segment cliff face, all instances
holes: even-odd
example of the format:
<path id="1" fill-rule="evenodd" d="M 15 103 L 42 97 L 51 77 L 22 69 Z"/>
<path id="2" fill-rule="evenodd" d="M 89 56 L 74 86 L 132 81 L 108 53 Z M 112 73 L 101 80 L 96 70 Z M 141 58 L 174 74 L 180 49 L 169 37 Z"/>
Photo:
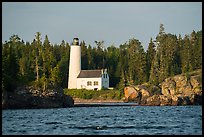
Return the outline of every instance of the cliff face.
<path id="1" fill-rule="evenodd" d="M 200 70 L 184 75 L 179 75 L 165 79 L 159 86 L 155 86 L 147 84 L 147 83 L 140 85 L 129 87 L 125 87 L 124 90 L 125 96 L 124 101 L 127 102 L 137 102 L 142 105 L 154 105 L 158 106 L 169 105 L 202 105 L 202 72 L 203 71 Z"/>
<path id="2" fill-rule="evenodd" d="M 5 109 L 13 109 L 32 108 L 56 108 L 69 107 L 74 105 L 74 100 L 69 96 L 65 96 L 63 93 L 63 89 L 50 89 L 45 92 L 43 92 L 39 89 L 36 89 L 32 87 L 21 87 L 17 89 L 16 90 L 14 93 L 4 92 L 6 91 L 2 92 L 2 108 Z"/>

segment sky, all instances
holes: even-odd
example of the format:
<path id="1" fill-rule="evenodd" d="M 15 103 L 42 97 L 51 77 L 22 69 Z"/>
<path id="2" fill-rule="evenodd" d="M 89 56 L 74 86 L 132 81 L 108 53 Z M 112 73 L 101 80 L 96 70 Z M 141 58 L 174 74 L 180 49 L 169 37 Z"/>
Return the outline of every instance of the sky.
<path id="1" fill-rule="evenodd" d="M 159 25 L 163 23 L 166 33 L 176 34 L 178 37 L 179 33 L 183 37 L 190 34 L 193 30 L 198 31 L 202 30 L 202 2 L 2 2 L 2 42 L 8 41 L 12 35 L 17 35 L 25 41 L 32 42 L 35 37 L 36 32 L 40 32 L 41 34 L 42 41 L 44 41 L 46 35 L 48 35 L 49 41 L 53 44 L 60 44 L 64 40 L 69 43 L 73 42 L 73 38 L 78 37 L 80 41 L 85 41 L 86 45 L 96 46 L 95 41 L 104 41 L 104 46 L 108 47 L 112 45 L 118 47 L 133 38 L 138 39 L 142 44 L 145 50 L 147 49 L 151 36 L 154 40 L 159 32 Z"/>

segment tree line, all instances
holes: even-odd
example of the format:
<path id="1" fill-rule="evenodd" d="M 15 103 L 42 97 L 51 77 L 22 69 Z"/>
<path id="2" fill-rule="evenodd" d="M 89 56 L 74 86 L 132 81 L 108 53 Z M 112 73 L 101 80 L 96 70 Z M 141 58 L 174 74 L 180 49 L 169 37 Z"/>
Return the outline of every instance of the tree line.
<path id="1" fill-rule="evenodd" d="M 104 41 L 95 41 L 96 46 L 86 45 L 85 41 L 80 41 L 81 49 L 81 65 L 82 69 L 98 69 L 107 68 L 110 79 L 110 85 L 119 89 L 123 89 L 125 86 L 139 84 L 146 82 L 157 85 L 168 77 L 202 68 L 202 30 L 197 32 L 193 31 L 190 35 L 185 35 L 183 39 L 181 35 L 177 36 L 169 33 L 165 33 L 163 24 L 160 24 L 159 32 L 155 39 L 151 38 L 147 50 L 145 51 L 140 41 L 134 38 L 123 44 L 119 45 L 119 47 L 112 45 L 105 48 L 104 45 Z M 37 32 L 32 42 L 24 42 L 17 34 L 10 37 L 9 41 L 2 42 L 2 88 L 10 92 L 14 91 L 17 87 L 25 85 L 32 85 L 45 91 L 49 88 L 58 87 L 67 88 L 69 65 L 70 44 L 64 40 L 59 44 L 51 44 L 47 36 L 42 40 L 40 32 Z"/>

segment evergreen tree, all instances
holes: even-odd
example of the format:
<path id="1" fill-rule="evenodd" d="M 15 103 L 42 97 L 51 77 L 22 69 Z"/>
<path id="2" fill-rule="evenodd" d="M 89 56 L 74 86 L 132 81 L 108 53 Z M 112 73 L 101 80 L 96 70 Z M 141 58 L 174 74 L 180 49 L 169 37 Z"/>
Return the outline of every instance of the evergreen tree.
<path id="1" fill-rule="evenodd" d="M 41 36 L 40 32 L 37 32 L 35 36 L 35 41 L 33 42 L 35 50 L 34 52 L 35 58 L 35 67 L 36 77 L 36 81 L 38 84 L 40 77 L 40 63 L 39 63 L 42 52 L 42 48 L 41 50 L 42 46 L 41 48 L 42 42 L 41 44 L 41 39 L 40 34 Z"/>
<path id="2" fill-rule="evenodd" d="M 147 81 L 146 68 L 146 55 L 143 48 L 141 44 L 142 43 L 138 41 L 140 40 L 132 39 L 130 39 L 129 43 L 128 52 L 129 57 L 128 66 L 128 74 L 129 78 L 128 81 L 130 85 L 135 84 L 140 84 Z"/>
<path id="3" fill-rule="evenodd" d="M 192 70 L 192 68 L 190 60 L 190 51 L 191 53 L 190 48 L 190 42 L 188 34 L 187 36 L 186 34 L 183 40 L 183 46 L 181 48 L 181 55 L 180 53 L 181 59 L 181 68 L 182 66 L 181 70 L 182 68 L 182 73 L 188 72 Z"/>
<path id="4" fill-rule="evenodd" d="M 87 51 L 87 47 L 84 41 L 83 40 L 80 44 L 81 48 L 81 66 L 82 70 L 87 70 L 88 68 L 88 60 Z"/>
<path id="5" fill-rule="evenodd" d="M 151 81 L 156 78 L 155 77 L 154 75 L 157 75 L 158 77 L 158 81 L 159 83 L 163 81 L 166 78 L 177 74 L 180 72 L 179 67 L 179 62 L 180 58 L 179 53 L 179 48 L 177 39 L 176 35 L 169 34 L 165 34 L 163 25 L 160 25 L 160 31 L 156 38 L 157 48 L 156 52 L 157 56 L 154 61 L 154 64 L 151 66 L 153 67 L 151 73 L 156 73 L 154 74 L 149 74 L 153 76 L 151 76 L 150 81 Z M 154 72 L 157 71 L 159 72 Z"/>
<path id="6" fill-rule="evenodd" d="M 19 69 L 19 68 L 16 55 L 15 52 L 15 48 L 14 50 L 15 43 L 14 43 L 11 41 L 10 41 L 4 45 L 2 45 L 2 83 L 6 91 L 13 92 L 16 87 L 17 87 L 18 83 L 18 74 L 17 76 Z"/>
<path id="7" fill-rule="evenodd" d="M 153 42 L 152 38 L 151 37 L 150 41 L 147 51 L 146 57 L 147 65 L 147 78 L 149 81 L 150 72 L 153 60 L 156 53 L 156 51 L 155 47 L 156 47 L 154 43 Z"/>

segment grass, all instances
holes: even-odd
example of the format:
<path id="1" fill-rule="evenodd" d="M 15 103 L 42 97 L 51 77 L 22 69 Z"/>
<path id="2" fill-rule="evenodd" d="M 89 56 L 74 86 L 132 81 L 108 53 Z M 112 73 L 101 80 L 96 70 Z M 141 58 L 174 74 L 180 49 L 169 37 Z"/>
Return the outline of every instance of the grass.
<path id="1" fill-rule="evenodd" d="M 89 99 L 105 99 L 103 100 L 110 99 L 114 99 L 119 100 L 123 97 L 123 93 L 122 93 L 118 90 L 117 89 L 109 90 L 97 90 L 99 91 L 94 90 L 78 89 L 64 89 L 64 93 L 65 95 L 69 95 L 73 97 L 74 98 Z"/>

